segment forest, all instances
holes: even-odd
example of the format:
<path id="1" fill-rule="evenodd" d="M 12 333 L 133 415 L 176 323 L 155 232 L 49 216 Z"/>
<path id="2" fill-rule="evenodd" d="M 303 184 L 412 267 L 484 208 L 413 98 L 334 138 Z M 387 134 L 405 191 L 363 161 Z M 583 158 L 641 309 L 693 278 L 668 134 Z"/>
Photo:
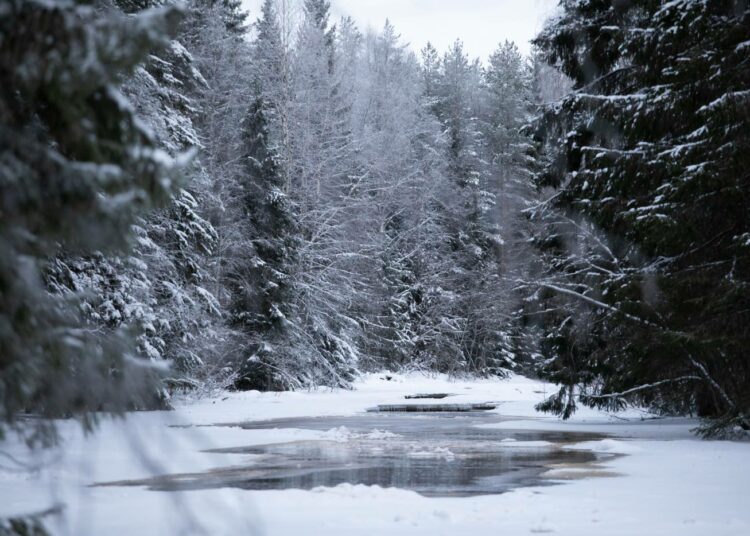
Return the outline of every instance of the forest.
<path id="1" fill-rule="evenodd" d="M 445 51 L 428 44 L 417 52 L 389 21 L 377 29 L 362 29 L 352 17 L 335 18 L 328 0 L 264 0 L 259 13 L 248 13 L 239 0 L 0 0 L 0 442 L 19 436 L 29 446 L 56 445 L 60 419 L 75 418 L 92 431 L 106 414 L 169 409 L 177 397 L 202 398 L 228 392 L 303 392 L 323 387 L 348 390 L 367 373 L 444 375 L 455 380 L 525 377 L 555 385 L 535 409 L 567 419 L 590 409 L 613 412 L 642 407 L 658 417 L 698 416 L 702 438 L 747 438 L 750 422 L 750 7 L 745 0 L 562 0 L 526 54 L 499 34 L 497 50 L 486 60 L 471 57 L 460 39 Z M 33 534 L 0 522 L 0 534 Z"/>
<path id="2" fill-rule="evenodd" d="M 0 9 L 0 348 L 0 392 L 4 430 L 28 431 L 22 415 L 63 416 L 166 406 L 173 391 L 217 389 L 292 390 L 317 386 L 348 387 L 359 372 L 421 370 L 461 375 L 502 376 L 512 371 L 550 380 L 562 388 L 539 408 L 569 417 L 579 404 L 617 409 L 636 403 L 668 413 L 701 415 L 708 434 L 737 433 L 750 425 L 750 331 L 749 104 L 750 20 L 747 5 L 733 1 L 625 2 L 619 9 L 604 1 L 568 0 L 535 41 L 533 57 L 524 57 L 512 42 L 502 43 L 486 63 L 470 58 L 459 41 L 443 52 L 428 44 L 419 55 L 411 51 L 391 24 L 363 33 L 349 17 L 333 22 L 327 0 L 305 0 L 301 8 L 266 0 L 256 21 L 249 19 L 238 0 L 111 0 L 55 2 L 4 0 Z"/>

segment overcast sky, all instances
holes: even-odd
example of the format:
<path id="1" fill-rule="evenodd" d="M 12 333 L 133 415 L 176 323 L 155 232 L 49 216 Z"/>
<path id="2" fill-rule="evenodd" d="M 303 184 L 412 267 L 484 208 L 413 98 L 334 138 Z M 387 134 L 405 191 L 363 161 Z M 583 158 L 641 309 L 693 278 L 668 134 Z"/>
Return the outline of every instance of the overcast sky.
<path id="1" fill-rule="evenodd" d="M 523 53 L 528 53 L 530 48 L 529 41 L 541 28 L 545 19 L 554 9 L 558 0 L 331 0 L 336 18 L 344 14 L 352 16 L 363 30 L 369 27 L 380 29 L 388 17 L 405 42 L 409 42 L 415 50 L 420 50 L 429 40 L 441 51 L 445 51 L 456 38 L 462 39 L 469 54 L 484 59 L 505 39 L 515 41 Z M 257 18 L 261 0 L 243 0 L 250 11 L 252 20 Z"/>

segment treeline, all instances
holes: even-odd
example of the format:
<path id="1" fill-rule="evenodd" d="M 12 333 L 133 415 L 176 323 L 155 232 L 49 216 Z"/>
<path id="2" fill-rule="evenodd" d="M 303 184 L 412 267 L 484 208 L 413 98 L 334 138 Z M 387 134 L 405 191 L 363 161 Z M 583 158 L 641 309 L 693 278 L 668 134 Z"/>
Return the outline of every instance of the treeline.
<path id="1" fill-rule="evenodd" d="M 635 402 L 673 413 L 694 412 L 715 418 L 713 432 L 748 426 L 748 174 L 747 167 L 748 8 L 731 1 L 684 2 L 564 0 L 561 15 L 538 37 L 533 58 L 525 58 L 512 43 L 503 43 L 485 64 L 468 57 L 459 41 L 443 54 L 430 45 L 415 55 L 388 22 L 380 32 L 361 32 L 350 18 L 332 22 L 328 1 L 266 2 L 251 22 L 238 0 L 97 0 L 92 2 L 3 0 L 0 10 L 0 391 L 4 422 L 14 424 L 25 411 L 52 416 L 159 406 L 175 388 L 293 389 L 318 385 L 345 387 L 363 370 L 428 370 L 459 374 L 500 375 L 516 370 L 549 378 L 564 388 L 540 408 L 569 416 L 578 402 L 612 409 Z"/>
<path id="2" fill-rule="evenodd" d="M 406 47 L 390 23 L 377 33 L 362 33 L 350 19 L 331 22 L 328 1 L 307 0 L 293 13 L 268 0 L 252 24 L 237 1 L 192 0 L 181 7 L 174 2 L 121 0 L 92 2 L 5 2 L 3 22 L 3 124 L 9 144 L 3 146 L 3 239 L 8 248 L 4 277 L 15 290 L 3 296 L 4 347 L 3 392 L 6 421 L 25 409 L 52 416 L 92 409 L 151 407 L 174 389 L 214 386 L 265 389 L 289 389 L 319 385 L 347 387 L 359 371 L 382 368 L 435 370 L 457 374 L 503 374 L 534 349 L 516 314 L 521 298 L 508 275 L 527 271 L 530 232 L 522 213 L 535 195 L 530 175 L 535 147 L 521 129 L 533 116 L 533 69 L 512 43 L 501 45 L 486 67 L 468 58 L 459 41 L 443 55 L 429 45 L 420 58 Z"/>

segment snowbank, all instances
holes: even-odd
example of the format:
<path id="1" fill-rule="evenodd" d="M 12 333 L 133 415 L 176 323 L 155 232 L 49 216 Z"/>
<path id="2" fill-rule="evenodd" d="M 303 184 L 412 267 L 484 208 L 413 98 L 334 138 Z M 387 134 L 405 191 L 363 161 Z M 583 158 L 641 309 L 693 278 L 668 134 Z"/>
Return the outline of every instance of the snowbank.
<path id="1" fill-rule="evenodd" d="M 19 444 L 5 443 L 3 451 L 38 468 L 33 473 L 22 469 L 5 457 L 0 459 L 0 516 L 38 511 L 57 503 L 66 503 L 65 516 L 55 519 L 54 534 L 82 536 L 92 535 L 253 534 L 286 535 L 310 534 L 343 535 L 481 535 L 548 533 L 576 536 L 633 534 L 738 536 L 750 534 L 747 483 L 750 479 L 750 444 L 696 440 L 689 432 L 697 423 L 683 419 L 652 419 L 635 410 L 617 417 L 584 409 L 569 422 L 537 414 L 532 407 L 552 390 L 549 385 L 519 377 L 507 380 L 453 381 L 443 376 L 429 377 L 373 374 L 362 378 L 355 391 L 320 390 L 301 393 L 237 393 L 219 399 L 181 402 L 176 411 L 132 414 L 125 420 L 105 421 L 96 436 L 84 437 L 73 422 L 60 424 L 66 441 L 62 449 L 29 456 Z M 378 430 L 360 435 L 342 427 L 324 431 L 290 429 L 248 430 L 235 426 L 209 427 L 204 425 L 309 416 L 355 415 L 377 404 L 401 403 L 406 395 L 428 392 L 452 393 L 451 403 L 496 402 L 495 412 L 509 419 L 491 426 L 515 430 L 603 431 L 612 438 L 564 447 L 591 450 L 611 455 L 603 462 L 584 469 L 552 468 L 549 482 L 564 481 L 561 485 L 521 489 L 501 495 L 461 498 L 427 498 L 405 490 L 349 485 L 305 491 L 248 491 L 229 489 L 175 493 L 154 492 L 138 487 L 90 487 L 92 483 L 149 477 L 167 473 L 188 473 L 252 462 L 252 455 L 209 453 L 205 450 L 307 440 L 344 442 L 356 439 L 388 440 L 390 432 Z M 415 449 L 410 456 L 438 456 L 449 462 L 451 451 Z M 542 440 L 522 446 L 549 446 Z"/>

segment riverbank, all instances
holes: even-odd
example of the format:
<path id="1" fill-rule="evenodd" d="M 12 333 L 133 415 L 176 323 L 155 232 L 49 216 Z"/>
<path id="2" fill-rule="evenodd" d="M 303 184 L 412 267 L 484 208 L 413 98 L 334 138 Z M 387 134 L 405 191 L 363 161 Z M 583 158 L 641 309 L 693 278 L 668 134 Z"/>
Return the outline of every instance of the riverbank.
<path id="1" fill-rule="evenodd" d="M 26 467 L 4 457 L 0 462 L 0 516 L 45 510 L 52 504 L 65 504 L 64 515 L 49 519 L 54 534 L 88 535 L 305 534 L 348 535 L 467 534 L 480 535 L 549 533 L 579 536 L 609 534 L 744 535 L 750 533 L 747 483 L 750 479 L 750 443 L 701 441 L 689 432 L 698 423 L 688 419 L 654 419 L 635 410 L 614 416 L 584 409 L 568 422 L 536 413 L 532 407 L 552 390 L 549 385 L 519 377 L 502 380 L 451 381 L 443 376 L 430 377 L 375 374 L 363 377 L 352 391 L 325 390 L 297 393 L 233 393 L 214 399 L 178 401 L 176 411 L 132 414 L 124 420 L 105 420 L 96 434 L 85 438 L 75 422 L 60 423 L 65 442 L 61 448 L 29 456 L 21 445 L 5 443 L 3 450 Z M 560 485 L 526 487 L 498 495 L 429 498 L 412 491 L 348 484 L 310 490 L 252 491 L 230 488 L 173 492 L 150 491 L 144 487 L 90 487 L 96 483 L 149 478 L 163 474 L 194 473 L 252 464 L 252 455 L 240 451 L 245 447 L 303 441 L 351 441 L 341 430 L 315 430 L 295 428 L 247 429 L 237 426 L 211 426 L 275 419 L 358 415 L 379 404 L 403 404 L 406 395 L 441 392 L 453 396 L 433 403 L 494 403 L 500 422 L 479 425 L 512 431 L 553 431 L 604 434 L 608 437 L 564 447 L 616 455 L 589 467 L 553 467 L 545 478 Z M 214 449 L 239 449 L 238 453 L 206 452 Z"/>

